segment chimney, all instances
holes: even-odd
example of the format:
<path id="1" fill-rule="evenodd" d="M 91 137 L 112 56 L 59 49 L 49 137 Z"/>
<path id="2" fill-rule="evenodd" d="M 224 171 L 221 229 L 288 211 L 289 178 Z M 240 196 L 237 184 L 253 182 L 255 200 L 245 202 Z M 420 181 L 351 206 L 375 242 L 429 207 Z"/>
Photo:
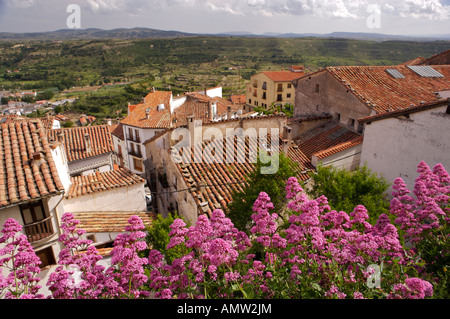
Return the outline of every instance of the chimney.
<path id="1" fill-rule="evenodd" d="M 209 121 L 211 121 L 212 122 L 214 117 L 213 110 L 213 105 L 212 101 L 209 101 L 208 104 L 208 117 Z"/>
<path id="2" fill-rule="evenodd" d="M 282 142 L 282 151 L 287 157 L 291 141 L 286 139 L 283 139 Z"/>
<path id="3" fill-rule="evenodd" d="M 33 153 L 33 159 L 34 161 L 38 161 L 41 160 L 41 154 L 40 152 L 37 152 Z"/>
<path id="4" fill-rule="evenodd" d="M 187 129 L 189 130 L 191 141 L 191 146 L 195 146 L 196 142 L 201 143 L 202 141 L 202 120 L 195 120 L 195 117 L 192 115 L 188 116 L 187 117 Z"/>
<path id="5" fill-rule="evenodd" d="M 227 120 L 231 119 L 232 114 L 231 105 L 228 105 L 227 108 Z"/>
<path id="6" fill-rule="evenodd" d="M 291 141 L 292 139 L 292 128 L 288 126 L 284 126 L 283 129 L 283 139 L 285 139 Z"/>
<path id="7" fill-rule="evenodd" d="M 87 133 L 84 135 L 85 141 L 86 152 L 89 153 L 91 152 L 91 146 L 90 135 Z"/>
<path id="8" fill-rule="evenodd" d="M 106 119 L 107 125 L 112 126 L 112 119 L 110 118 L 108 118 Z"/>
<path id="9" fill-rule="evenodd" d="M 57 136 L 57 140 L 59 143 L 63 143 L 63 133 L 59 133 Z"/>
<path id="10" fill-rule="evenodd" d="M 146 109 L 145 114 L 145 116 L 147 120 L 150 119 L 150 109 Z"/>

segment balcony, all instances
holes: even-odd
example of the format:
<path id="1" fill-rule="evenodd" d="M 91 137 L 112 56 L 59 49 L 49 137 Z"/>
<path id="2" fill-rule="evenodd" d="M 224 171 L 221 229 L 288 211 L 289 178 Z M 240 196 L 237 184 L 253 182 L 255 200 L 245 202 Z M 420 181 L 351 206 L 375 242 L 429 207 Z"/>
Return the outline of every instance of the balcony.
<path id="1" fill-rule="evenodd" d="M 135 136 L 128 134 L 127 135 L 127 139 L 128 141 L 132 141 L 136 143 L 141 143 L 140 137 L 139 136 Z"/>
<path id="2" fill-rule="evenodd" d="M 40 221 L 33 223 L 25 225 L 24 226 L 24 230 L 28 240 L 31 243 L 39 241 L 49 237 L 55 234 L 52 224 L 52 216 L 50 216 Z"/>
<path id="3" fill-rule="evenodd" d="M 131 151 L 129 151 L 129 155 L 139 158 L 141 158 L 142 160 L 143 157 L 141 152 Z"/>

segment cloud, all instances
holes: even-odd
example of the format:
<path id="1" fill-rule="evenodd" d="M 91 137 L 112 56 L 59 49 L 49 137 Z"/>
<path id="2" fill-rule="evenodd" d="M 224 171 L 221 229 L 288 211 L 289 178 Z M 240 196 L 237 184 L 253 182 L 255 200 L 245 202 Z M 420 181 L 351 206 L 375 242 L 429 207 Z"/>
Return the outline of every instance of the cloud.
<path id="1" fill-rule="evenodd" d="M 37 4 L 35 0 L 4 0 L 4 3 L 8 6 L 13 8 L 22 9 L 28 9 L 37 5 Z"/>
<path id="2" fill-rule="evenodd" d="M 243 16 L 281 16 L 285 15 L 298 16 L 308 16 L 320 18 L 345 18 L 352 19 L 367 18 L 367 8 L 371 5 L 379 5 L 381 13 L 393 17 L 435 20 L 445 20 L 450 19 L 450 1 L 446 0 L 350 0 L 147 0 L 87 0 L 87 7 L 95 13 L 107 13 L 118 11 L 134 14 L 152 9 L 190 8 Z M 24 5 L 35 2 L 33 0 L 19 0 Z"/>

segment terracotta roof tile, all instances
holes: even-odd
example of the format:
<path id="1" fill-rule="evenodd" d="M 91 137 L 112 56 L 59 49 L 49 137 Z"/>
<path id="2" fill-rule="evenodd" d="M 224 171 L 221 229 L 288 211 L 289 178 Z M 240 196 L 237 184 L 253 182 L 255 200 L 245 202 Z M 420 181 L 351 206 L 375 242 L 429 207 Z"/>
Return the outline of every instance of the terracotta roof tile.
<path id="1" fill-rule="evenodd" d="M 0 207 L 12 204 L 19 204 L 26 201 L 59 194 L 64 188 L 59 177 L 52 155 L 43 124 L 38 120 L 22 120 L 0 125 Z"/>
<path id="2" fill-rule="evenodd" d="M 123 124 L 143 128 L 169 128 L 172 124 L 170 105 L 172 96 L 172 92 L 156 91 L 148 94 L 144 99 L 144 103 L 130 106 L 129 107 L 130 114 L 120 122 Z M 158 110 L 158 105 L 164 104 L 164 110 Z"/>
<path id="3" fill-rule="evenodd" d="M 210 109 L 210 103 L 216 105 L 216 117 L 220 117 L 226 114 L 229 106 L 231 108 L 231 112 L 235 112 L 240 109 L 240 107 L 225 99 L 218 97 L 211 97 L 199 94 L 193 93 L 189 93 L 185 102 L 179 107 L 174 110 L 172 117 L 175 121 L 174 126 L 180 126 L 187 125 L 187 117 L 192 116 L 197 120 L 202 120 L 202 122 L 206 124 L 212 122 L 209 117 Z"/>
<path id="4" fill-rule="evenodd" d="M 304 139 L 301 137 L 295 140 L 298 146 L 308 159 L 311 159 L 313 155 L 328 156 L 346 148 L 351 147 L 362 141 L 360 134 L 354 132 L 334 122 L 332 122 L 322 126 L 323 129 L 316 134 Z M 318 130 L 317 128 L 313 132 Z"/>
<path id="5" fill-rule="evenodd" d="M 445 77 L 436 77 L 436 78 L 420 76 L 405 65 L 398 65 L 396 66 L 353 66 L 327 67 L 326 70 L 342 83 L 359 98 L 377 113 L 382 113 L 405 108 L 422 103 L 429 103 L 437 100 L 436 92 L 450 89 L 450 65 L 434 65 L 431 67 L 440 73 Z M 393 69 L 401 73 L 405 77 L 399 79 L 393 77 L 385 70 Z"/>
<path id="6" fill-rule="evenodd" d="M 62 133 L 63 137 L 63 142 L 67 156 L 68 161 L 72 162 L 85 159 L 91 157 L 113 152 L 113 144 L 109 125 L 100 125 L 96 126 L 57 129 L 48 131 L 49 139 L 53 141 L 57 141 L 58 135 Z M 90 146 L 86 144 L 85 136 L 89 136 Z"/>
<path id="7" fill-rule="evenodd" d="M 313 155 L 317 157 L 318 159 L 322 159 L 348 149 L 357 145 L 359 145 L 363 143 L 363 136 L 359 136 L 347 142 L 344 142 L 315 153 Z"/>
<path id="8" fill-rule="evenodd" d="M 119 124 L 112 125 L 110 128 L 111 133 L 114 137 L 115 136 L 121 140 L 124 140 L 125 138 L 123 128 L 123 124 L 121 123 L 117 123 Z"/>
<path id="9" fill-rule="evenodd" d="M 85 230 L 88 233 L 118 232 L 124 232 L 130 218 L 135 215 L 141 218 L 145 226 L 151 226 L 152 222 L 155 217 L 153 213 L 149 212 L 74 212 L 73 214 L 75 219 L 79 221 L 78 227 Z"/>
<path id="10" fill-rule="evenodd" d="M 264 71 L 266 72 L 261 72 L 264 74 L 274 81 L 277 82 L 289 82 L 302 77 L 306 74 L 303 72 L 281 71 Z"/>
<path id="11" fill-rule="evenodd" d="M 202 213 L 210 214 L 216 208 L 225 209 L 232 200 L 232 195 L 234 191 L 242 191 L 247 182 L 246 179 L 255 168 L 255 164 L 249 158 L 249 150 L 254 148 L 258 151 L 258 141 L 254 138 L 246 137 L 245 152 L 235 152 L 235 160 L 231 163 L 227 163 L 226 159 L 223 163 L 214 163 L 213 159 L 203 158 L 202 163 L 198 163 L 194 160 L 189 161 L 187 156 L 194 156 L 196 151 L 192 147 L 191 154 L 182 154 L 181 159 L 183 160 L 177 166 L 197 205 Z M 306 171 L 314 169 L 307 157 L 301 151 L 296 145 L 291 145 L 288 151 L 288 156 L 299 164 L 299 172 L 298 176 L 300 180 L 306 180 L 310 177 Z M 207 143 L 202 143 L 203 150 L 215 147 L 223 147 L 218 140 Z M 236 137 L 234 140 L 234 150 L 243 150 L 237 144 Z M 223 140 L 224 156 L 225 158 L 227 144 L 226 140 Z M 282 142 L 280 139 L 280 151 L 282 151 Z M 202 151 L 203 155 L 209 153 Z"/>
<path id="12" fill-rule="evenodd" d="M 126 169 L 117 169 L 112 171 L 92 173 L 84 176 L 75 176 L 71 177 L 71 187 L 66 196 L 67 200 L 68 199 L 91 194 L 134 185 L 141 183 L 145 183 L 145 180 L 130 171 Z"/>

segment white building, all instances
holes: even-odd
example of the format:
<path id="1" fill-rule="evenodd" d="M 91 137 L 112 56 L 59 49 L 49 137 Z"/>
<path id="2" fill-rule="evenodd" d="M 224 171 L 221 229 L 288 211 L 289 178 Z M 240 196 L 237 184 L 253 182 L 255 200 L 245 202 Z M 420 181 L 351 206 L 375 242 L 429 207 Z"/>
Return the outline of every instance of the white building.
<path id="1" fill-rule="evenodd" d="M 445 168 L 450 169 L 450 99 L 416 106 L 401 110 L 368 117 L 359 120 L 365 127 L 364 139 L 361 158 L 361 164 L 366 163 L 369 168 L 382 175 L 391 183 L 398 177 L 402 178 L 410 189 L 413 189 L 415 180 L 418 176 L 417 167 L 421 161 L 425 161 L 431 168 L 440 162 Z"/>

